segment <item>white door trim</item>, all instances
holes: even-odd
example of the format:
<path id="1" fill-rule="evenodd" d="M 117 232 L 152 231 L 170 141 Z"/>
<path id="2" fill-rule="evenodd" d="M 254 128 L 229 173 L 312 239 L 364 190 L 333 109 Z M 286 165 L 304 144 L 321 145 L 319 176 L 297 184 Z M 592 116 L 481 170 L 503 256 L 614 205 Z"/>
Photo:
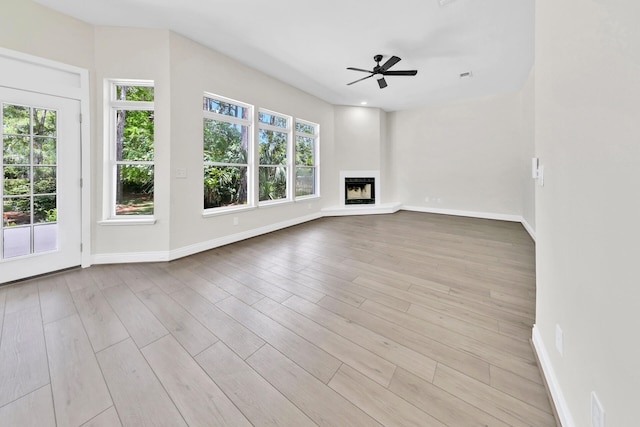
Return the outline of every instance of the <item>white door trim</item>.
<path id="1" fill-rule="evenodd" d="M 3 71 L 3 75 L 0 81 L 0 86 L 72 99 L 80 101 L 80 109 L 82 117 L 82 122 L 80 127 L 81 149 L 82 209 L 81 216 L 82 220 L 81 237 L 82 248 L 81 255 L 81 267 L 91 266 L 91 197 L 90 142 L 91 138 L 90 127 L 90 101 L 89 70 L 0 47 L 0 67 Z"/>

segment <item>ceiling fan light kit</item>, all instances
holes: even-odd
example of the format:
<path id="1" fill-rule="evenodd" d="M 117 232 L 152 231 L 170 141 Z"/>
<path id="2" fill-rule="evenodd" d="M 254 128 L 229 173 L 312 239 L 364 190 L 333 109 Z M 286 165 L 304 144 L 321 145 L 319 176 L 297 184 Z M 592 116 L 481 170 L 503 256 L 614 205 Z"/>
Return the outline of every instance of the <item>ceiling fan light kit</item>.
<path id="1" fill-rule="evenodd" d="M 350 70 L 369 73 L 369 75 L 349 83 L 346 85 L 351 85 L 366 79 L 376 76 L 380 90 L 388 86 L 384 76 L 414 76 L 417 74 L 417 70 L 398 70 L 390 71 L 389 69 L 402 59 L 396 56 L 391 56 L 382 66 L 380 63 L 384 56 L 379 54 L 374 56 L 374 60 L 377 64 L 372 70 L 368 70 L 359 68 L 349 67 L 346 69 Z"/>

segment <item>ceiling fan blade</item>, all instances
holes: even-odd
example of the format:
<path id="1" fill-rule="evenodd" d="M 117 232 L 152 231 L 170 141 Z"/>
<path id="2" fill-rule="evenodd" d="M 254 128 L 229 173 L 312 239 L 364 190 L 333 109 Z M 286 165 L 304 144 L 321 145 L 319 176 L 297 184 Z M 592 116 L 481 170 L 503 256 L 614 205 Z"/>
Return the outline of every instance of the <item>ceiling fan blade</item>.
<path id="1" fill-rule="evenodd" d="M 400 70 L 396 71 L 387 71 L 382 73 L 383 75 L 392 76 L 414 76 L 417 74 L 417 70 Z"/>
<path id="2" fill-rule="evenodd" d="M 349 67 L 348 66 L 347 70 L 352 70 L 359 71 L 363 72 L 372 73 L 372 71 L 359 68 Z"/>
<path id="3" fill-rule="evenodd" d="M 378 79 L 378 84 L 381 90 L 382 89 L 388 87 L 386 81 L 383 76 L 382 78 Z"/>
<path id="4" fill-rule="evenodd" d="M 347 84 L 347 85 L 351 85 L 353 84 L 369 78 L 373 77 L 373 74 L 370 75 L 365 77 L 354 81 Z"/>
<path id="5" fill-rule="evenodd" d="M 390 58 L 381 66 L 379 71 L 382 73 L 386 71 L 401 60 L 402 59 L 396 56 L 393 56 Z"/>

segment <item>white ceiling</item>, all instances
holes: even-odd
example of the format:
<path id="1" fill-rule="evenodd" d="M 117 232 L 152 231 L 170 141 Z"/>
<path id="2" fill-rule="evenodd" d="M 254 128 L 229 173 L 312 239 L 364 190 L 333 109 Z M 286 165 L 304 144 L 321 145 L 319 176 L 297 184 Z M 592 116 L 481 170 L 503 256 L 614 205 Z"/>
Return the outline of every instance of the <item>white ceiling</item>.
<path id="1" fill-rule="evenodd" d="M 516 91 L 522 87 L 532 67 L 534 54 L 534 0 L 330 0 L 311 1 L 293 0 L 34 0 L 38 3 L 93 24 L 170 29 L 276 78 L 334 104 L 358 105 L 365 100 L 369 105 L 391 111 L 430 105 L 455 100 Z M 345 84 L 367 75 L 345 67 L 371 69 L 375 64 L 372 57 L 376 54 L 403 58 L 392 70 L 419 69 L 416 77 L 387 76 L 388 87 L 380 90 L 374 77 L 350 86 Z M 460 79 L 460 73 L 472 71 L 472 78 Z"/>

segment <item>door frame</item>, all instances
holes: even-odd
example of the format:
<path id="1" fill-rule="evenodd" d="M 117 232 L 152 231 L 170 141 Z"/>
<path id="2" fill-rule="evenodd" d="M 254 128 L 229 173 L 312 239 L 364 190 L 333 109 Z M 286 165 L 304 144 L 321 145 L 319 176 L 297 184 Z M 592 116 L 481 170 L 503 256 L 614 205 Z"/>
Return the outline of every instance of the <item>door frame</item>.
<path id="1" fill-rule="evenodd" d="M 81 263 L 82 268 L 91 266 L 91 165 L 90 146 L 91 136 L 89 71 L 86 69 L 0 47 L 0 67 L 3 71 L 3 75 L 0 81 L 0 86 L 8 88 L 38 93 L 80 101 L 81 123 L 80 121 L 81 169 Z"/>

